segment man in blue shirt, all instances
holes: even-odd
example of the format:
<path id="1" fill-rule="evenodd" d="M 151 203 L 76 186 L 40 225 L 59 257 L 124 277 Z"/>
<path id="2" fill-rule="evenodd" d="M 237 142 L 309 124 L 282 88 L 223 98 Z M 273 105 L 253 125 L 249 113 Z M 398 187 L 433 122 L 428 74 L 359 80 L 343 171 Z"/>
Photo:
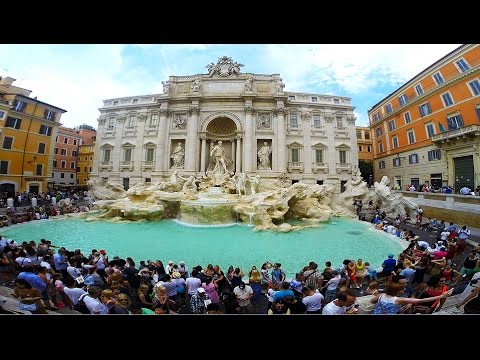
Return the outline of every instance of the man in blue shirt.
<path id="1" fill-rule="evenodd" d="M 46 309 L 51 310 L 57 310 L 59 309 L 53 306 L 50 306 L 50 298 L 46 290 L 47 285 L 38 275 L 34 273 L 34 268 L 31 266 L 25 266 L 23 271 L 18 275 L 18 279 L 22 279 L 28 282 L 31 286 L 39 291 L 42 295 L 42 300 Z"/>
<path id="2" fill-rule="evenodd" d="M 396 265 L 396 261 L 394 258 L 394 254 L 389 254 L 388 257 L 388 259 L 384 260 L 383 265 L 382 263 L 383 270 L 381 274 L 384 276 L 390 276 L 394 270 Z"/>
<path id="3" fill-rule="evenodd" d="M 59 248 L 57 253 L 53 256 L 55 269 L 57 272 L 61 272 L 64 278 L 68 277 L 67 266 L 68 268 L 68 260 L 66 256 L 65 255 L 65 248 L 61 247 L 62 248 Z"/>

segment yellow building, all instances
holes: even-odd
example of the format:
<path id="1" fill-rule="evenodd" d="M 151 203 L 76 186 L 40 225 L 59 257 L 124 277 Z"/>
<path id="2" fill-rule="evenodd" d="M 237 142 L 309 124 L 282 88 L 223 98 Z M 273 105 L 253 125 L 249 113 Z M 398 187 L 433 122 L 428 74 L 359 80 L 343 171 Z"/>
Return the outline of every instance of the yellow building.
<path id="1" fill-rule="evenodd" d="M 9 197 L 15 193 L 24 191 L 36 193 L 47 191 L 47 181 L 50 180 L 55 142 L 61 115 L 67 111 L 30 97 L 31 91 L 12 85 L 15 79 L 8 77 L 0 78 L 0 193 L 8 192 Z"/>
<path id="2" fill-rule="evenodd" d="M 94 153 L 95 144 L 89 144 L 87 145 L 80 145 L 78 149 L 77 172 L 76 177 L 77 175 L 77 186 L 86 186 L 90 177 L 92 170 L 93 165 Z"/>

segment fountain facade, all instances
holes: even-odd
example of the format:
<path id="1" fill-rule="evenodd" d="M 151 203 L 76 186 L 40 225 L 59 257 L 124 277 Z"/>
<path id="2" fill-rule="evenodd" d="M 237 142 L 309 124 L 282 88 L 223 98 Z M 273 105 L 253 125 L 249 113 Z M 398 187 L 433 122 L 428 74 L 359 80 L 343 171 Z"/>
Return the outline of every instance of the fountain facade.
<path id="1" fill-rule="evenodd" d="M 208 66 L 208 74 L 194 74 L 183 76 L 171 76 L 164 84 L 164 93 L 104 100 L 98 121 L 97 140 L 91 178 L 106 179 L 113 184 L 123 185 L 126 189 L 139 183 L 150 182 L 166 182 L 177 170 L 185 177 L 193 176 L 198 178 L 215 174 L 212 180 L 214 185 L 221 186 L 228 177 L 243 173 L 247 176 L 260 176 L 264 179 L 276 180 L 283 173 L 287 174 L 291 184 L 292 180 L 310 184 L 321 183 L 333 186 L 336 193 L 340 193 L 342 183 L 351 179 L 352 170 L 358 163 L 354 109 L 350 98 L 340 96 L 287 92 L 279 74 L 263 74 L 243 73 L 239 64 L 229 57 L 224 56 Z"/>

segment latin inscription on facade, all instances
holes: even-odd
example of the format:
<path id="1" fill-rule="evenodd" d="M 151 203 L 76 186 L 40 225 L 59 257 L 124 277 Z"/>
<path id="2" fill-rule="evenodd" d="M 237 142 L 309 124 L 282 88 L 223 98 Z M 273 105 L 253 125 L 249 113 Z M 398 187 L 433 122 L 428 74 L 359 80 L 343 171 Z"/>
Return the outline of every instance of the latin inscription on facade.
<path id="1" fill-rule="evenodd" d="M 212 93 L 239 93 L 244 91 L 244 83 L 243 81 L 241 82 L 231 82 L 209 83 L 205 83 L 204 86 L 204 91 Z"/>

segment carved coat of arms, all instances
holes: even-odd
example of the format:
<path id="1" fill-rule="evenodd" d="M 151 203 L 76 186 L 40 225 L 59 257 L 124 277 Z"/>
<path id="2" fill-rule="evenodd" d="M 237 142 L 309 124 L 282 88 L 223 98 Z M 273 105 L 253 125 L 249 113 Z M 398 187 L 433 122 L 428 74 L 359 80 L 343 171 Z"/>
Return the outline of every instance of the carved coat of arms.
<path id="1" fill-rule="evenodd" d="M 218 59 L 215 65 L 213 62 L 206 66 L 209 72 L 209 75 L 212 76 L 215 74 L 222 77 L 226 77 L 234 75 L 238 76 L 240 73 L 240 67 L 245 65 L 233 61 L 231 57 L 224 56 Z"/>

